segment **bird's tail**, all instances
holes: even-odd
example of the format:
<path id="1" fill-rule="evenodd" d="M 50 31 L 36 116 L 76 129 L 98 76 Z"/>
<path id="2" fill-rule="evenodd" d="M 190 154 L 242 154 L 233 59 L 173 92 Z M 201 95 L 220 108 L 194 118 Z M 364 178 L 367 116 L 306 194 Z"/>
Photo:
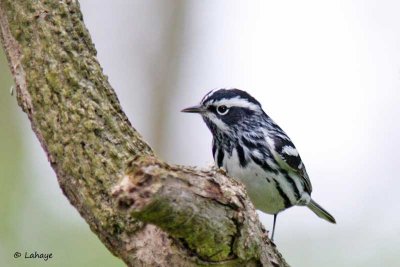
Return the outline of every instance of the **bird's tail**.
<path id="1" fill-rule="evenodd" d="M 313 200 L 311 199 L 310 203 L 307 205 L 310 210 L 311 210 L 319 217 L 326 220 L 327 221 L 335 224 L 336 222 L 335 218 L 328 212 L 317 203 Z"/>

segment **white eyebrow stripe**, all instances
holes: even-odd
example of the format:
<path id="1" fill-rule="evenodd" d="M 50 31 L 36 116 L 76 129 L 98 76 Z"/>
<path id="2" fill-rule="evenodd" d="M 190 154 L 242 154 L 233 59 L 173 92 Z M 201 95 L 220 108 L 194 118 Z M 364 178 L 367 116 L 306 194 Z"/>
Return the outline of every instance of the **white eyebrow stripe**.
<path id="1" fill-rule="evenodd" d="M 210 104 L 219 105 L 224 105 L 228 107 L 238 107 L 247 108 L 254 111 L 259 111 L 260 109 L 261 108 L 257 105 L 248 101 L 248 100 L 241 98 L 238 95 L 238 97 L 227 99 L 223 99 L 216 101 L 214 101 Z"/>

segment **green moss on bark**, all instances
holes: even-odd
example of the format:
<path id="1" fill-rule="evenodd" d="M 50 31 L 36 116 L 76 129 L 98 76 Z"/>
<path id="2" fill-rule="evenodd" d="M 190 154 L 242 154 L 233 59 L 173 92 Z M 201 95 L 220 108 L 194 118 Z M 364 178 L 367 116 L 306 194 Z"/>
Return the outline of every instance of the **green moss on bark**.
<path id="1" fill-rule="evenodd" d="M 0 0 L 0 16 L 1 36 L 17 86 L 16 90 L 18 103 L 27 114 L 32 123 L 32 127 L 47 154 L 49 160 L 57 175 L 60 186 L 65 195 L 111 252 L 120 257 L 131 266 L 145 266 L 149 262 L 156 263 L 161 260 L 164 264 L 174 262 L 173 266 L 209 265 L 206 261 L 181 254 L 178 246 L 169 244 L 169 236 L 161 232 L 143 233 L 148 227 L 129 216 L 116 211 L 111 194 L 112 188 L 123 175 L 126 161 L 137 156 L 147 157 L 152 156 L 153 152 L 131 125 L 122 111 L 117 98 L 101 68 L 96 58 L 96 50 L 84 25 L 77 0 L 49 0 L 38 1 L 28 0 Z M 199 191 L 181 212 L 175 212 L 174 203 L 168 197 L 156 199 L 150 211 L 142 214 L 142 220 L 157 223 L 174 237 L 184 239 L 183 243 L 203 259 L 214 261 L 229 259 L 233 250 L 241 259 L 221 263 L 221 266 L 243 266 L 243 259 L 250 259 L 245 266 L 252 266 L 259 261 L 259 251 L 252 242 L 247 252 L 242 252 L 249 243 L 244 239 L 236 240 L 238 227 L 231 219 L 229 210 L 215 208 L 213 201 L 204 202 Z M 164 243 L 168 250 L 167 254 L 159 253 L 160 259 L 152 259 L 148 249 L 146 255 L 140 255 L 140 249 L 147 249 L 145 237 L 150 237 Z M 196 215 L 197 224 L 191 224 L 190 209 L 200 209 L 208 218 Z M 135 236 L 141 234 L 142 241 L 135 243 Z M 179 168 L 167 169 L 179 173 Z M 241 232 L 243 236 L 248 237 L 249 233 Z M 161 177 L 166 170 L 160 170 Z M 174 218 L 171 223 L 169 216 Z"/>
<path id="2" fill-rule="evenodd" d="M 122 237 L 117 234 L 123 231 L 115 231 L 115 225 L 128 225 L 126 216 L 120 216 L 114 210 L 110 195 L 111 187 L 123 174 L 125 161 L 137 154 L 145 154 L 149 155 L 153 153 L 147 144 L 143 142 L 138 133 L 132 127 L 119 127 L 129 122 L 121 109 L 114 93 L 95 56 L 96 52 L 89 35 L 83 23 L 78 3 L 74 1 L 20 1 L 2 0 L 0 4 L 2 9 L 6 11 L 10 32 L 17 42 L 22 54 L 20 64 L 25 73 L 26 87 L 33 107 L 29 111 L 22 102 L 25 98 L 19 97 L 19 103 L 31 119 L 33 128 L 42 144 L 57 175 L 61 188 L 71 202 L 80 212 L 94 230 L 108 247 L 123 249 Z M 21 88 L 16 93 L 21 94 Z"/>

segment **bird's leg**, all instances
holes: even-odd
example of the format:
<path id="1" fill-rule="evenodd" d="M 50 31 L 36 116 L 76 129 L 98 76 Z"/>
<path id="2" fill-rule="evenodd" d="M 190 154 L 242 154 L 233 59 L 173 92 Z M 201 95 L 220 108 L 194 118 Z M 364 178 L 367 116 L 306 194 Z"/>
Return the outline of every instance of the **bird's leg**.
<path id="1" fill-rule="evenodd" d="M 276 222 L 277 216 L 279 214 L 274 214 L 273 227 L 272 231 L 271 240 L 272 242 L 274 239 L 274 235 Z"/>

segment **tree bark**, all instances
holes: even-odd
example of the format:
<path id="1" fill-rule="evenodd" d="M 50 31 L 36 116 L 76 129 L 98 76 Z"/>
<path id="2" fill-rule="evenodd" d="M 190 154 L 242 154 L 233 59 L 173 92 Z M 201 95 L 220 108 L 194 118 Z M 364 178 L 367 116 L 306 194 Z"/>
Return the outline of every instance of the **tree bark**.
<path id="1" fill-rule="evenodd" d="M 0 0 L 0 35 L 16 85 L 17 101 L 30 120 L 33 129 L 47 155 L 49 161 L 56 173 L 61 188 L 68 199 L 90 226 L 92 230 L 113 254 L 125 261 L 128 266 L 287 266 L 284 260 L 268 238 L 241 184 L 217 170 L 201 170 L 180 166 L 169 165 L 156 158 L 152 150 L 131 125 L 121 108 L 117 98 L 96 58 L 96 50 L 84 25 L 78 2 L 74 0 L 46 1 L 16 0 Z"/>

